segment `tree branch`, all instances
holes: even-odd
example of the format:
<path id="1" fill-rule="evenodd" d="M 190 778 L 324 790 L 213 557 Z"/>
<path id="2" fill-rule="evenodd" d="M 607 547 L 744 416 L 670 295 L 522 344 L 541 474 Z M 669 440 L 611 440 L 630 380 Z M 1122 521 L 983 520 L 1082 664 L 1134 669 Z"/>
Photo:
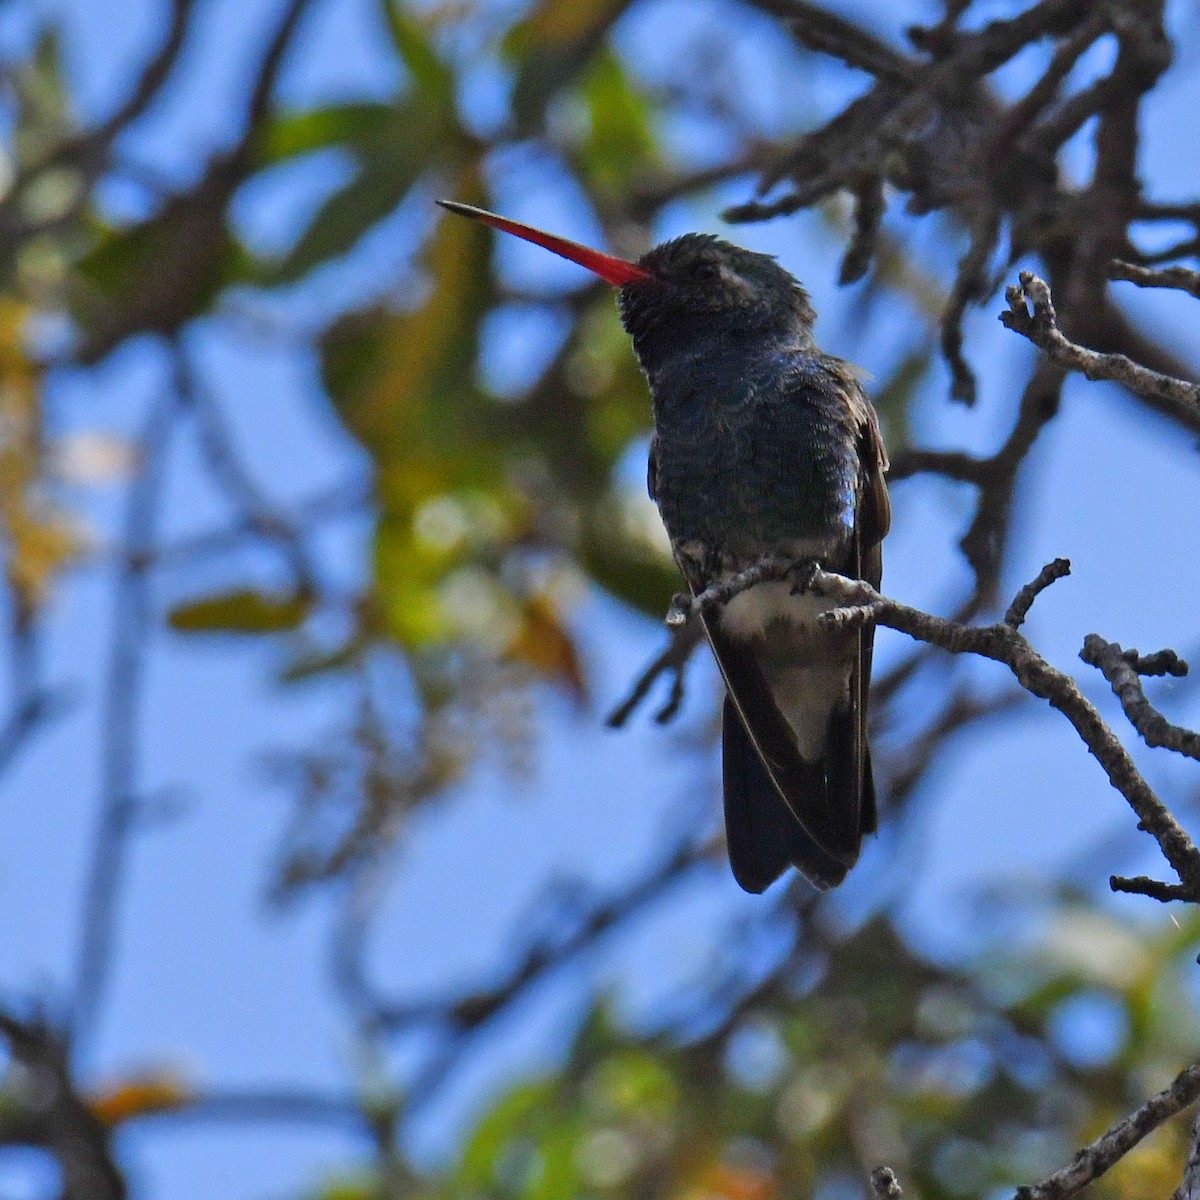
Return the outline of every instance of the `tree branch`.
<path id="1" fill-rule="evenodd" d="M 1141 288 L 1165 288 L 1185 291 L 1194 297 L 1200 299 L 1200 272 L 1180 266 L 1175 266 L 1156 270 L 1121 260 L 1113 260 L 1108 267 L 1108 276 L 1111 280 L 1131 282 Z"/>
<path id="2" fill-rule="evenodd" d="M 1072 343 L 1059 328 L 1048 285 L 1032 272 L 1022 271 L 1019 284 L 1005 290 L 1010 309 L 1000 314 L 1000 319 L 1006 327 L 1029 339 L 1059 366 L 1081 373 L 1091 380 L 1106 380 L 1119 383 L 1140 396 L 1158 401 L 1175 417 L 1190 428 L 1200 430 L 1200 385 L 1167 376 L 1139 365 L 1122 354 L 1100 353 Z"/>
<path id="3" fill-rule="evenodd" d="M 1100 670 L 1118 698 L 1127 717 L 1149 747 L 1164 747 L 1186 756 L 1200 761 L 1200 734 L 1169 722 L 1147 700 L 1141 682 L 1141 676 L 1168 674 L 1177 677 L 1186 677 L 1188 666 L 1174 651 L 1169 650 L 1144 658 L 1135 650 L 1123 650 L 1119 644 L 1109 642 L 1095 634 L 1089 634 L 1080 655 L 1084 661 Z"/>
<path id="4" fill-rule="evenodd" d="M 153 403 L 140 440 L 141 471 L 131 484 L 126 508 L 123 558 L 116 583 L 111 651 L 105 695 L 100 815 L 83 902 L 83 926 L 72 999 L 71 1034 L 76 1046 L 92 1033 L 109 976 L 118 900 L 122 886 L 128 840 L 137 814 L 138 757 L 137 728 L 144 677 L 144 657 L 151 614 L 147 566 L 158 521 L 167 446 L 179 412 L 180 380 L 176 379 L 167 393 Z"/>
<path id="5" fill-rule="evenodd" d="M 1170 1086 L 1077 1153 L 1070 1163 L 1038 1183 L 1018 1188 L 1014 1200 L 1060 1200 L 1074 1194 L 1106 1172 L 1143 1139 L 1170 1118 L 1200 1098 L 1200 1062 L 1185 1069 Z"/>

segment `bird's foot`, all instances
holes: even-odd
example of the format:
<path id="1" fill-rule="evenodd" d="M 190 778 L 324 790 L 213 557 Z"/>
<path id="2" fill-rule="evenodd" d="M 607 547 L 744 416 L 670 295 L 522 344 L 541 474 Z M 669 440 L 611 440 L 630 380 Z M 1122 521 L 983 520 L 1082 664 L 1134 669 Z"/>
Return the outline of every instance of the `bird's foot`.
<path id="1" fill-rule="evenodd" d="M 873 605 L 856 605 L 829 609 L 820 614 L 819 623 L 829 629 L 846 630 L 857 629 L 872 622 L 875 618 L 876 611 Z"/>
<path id="2" fill-rule="evenodd" d="M 811 588 L 813 582 L 821 568 L 821 563 L 817 558 L 800 559 L 788 569 L 787 576 L 791 583 L 791 595 L 797 595 L 807 593 Z"/>
<path id="3" fill-rule="evenodd" d="M 671 629 L 678 629 L 685 626 L 698 609 L 698 605 L 691 595 L 676 592 L 673 596 L 665 618 L 665 625 Z"/>

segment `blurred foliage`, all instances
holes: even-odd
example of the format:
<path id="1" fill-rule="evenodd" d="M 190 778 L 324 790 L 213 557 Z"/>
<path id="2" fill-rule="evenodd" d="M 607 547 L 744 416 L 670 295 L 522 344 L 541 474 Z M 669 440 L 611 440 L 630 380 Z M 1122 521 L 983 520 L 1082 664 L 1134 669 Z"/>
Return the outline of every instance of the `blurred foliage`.
<path id="1" fill-rule="evenodd" d="M 516 1200 L 665 1197 L 705 1200 L 759 1200 L 824 1194 L 831 1186 L 860 1193 L 870 1163 L 894 1163 L 909 1188 L 931 1199 L 1010 1194 L 1023 1182 L 1049 1174 L 1175 1075 L 1200 1038 L 1200 1020 L 1184 986 L 1200 943 L 1200 915 L 1151 937 L 1067 891 L 1038 903 L 1037 935 L 1020 944 L 997 945 L 961 969 L 948 969 L 917 955 L 882 918 L 791 958 L 726 1012 L 713 1032 L 681 1039 L 673 1031 L 632 1028 L 603 1003 L 582 1024 L 560 1070 L 497 1096 L 470 1133 L 455 1166 L 438 1183 L 394 1194 L 436 1197 L 490 1196 Z M 1148 1199 L 1171 1194 L 1187 1153 L 1187 1127 L 1177 1121 L 1161 1129 L 1094 1186 L 1094 1196 Z M 315 1192 L 321 1198 L 389 1195 L 376 1175 Z M 1102 1033 L 1080 1039 L 1065 1018 L 1085 1006 Z"/>
<path id="2" fill-rule="evenodd" d="M 164 624 L 179 634 L 278 638 L 283 683 L 335 677 L 356 696 L 341 726 L 285 765 L 295 782 L 295 808 L 277 857 L 274 895 L 282 901 L 333 880 L 357 903 L 356 885 L 396 854 L 414 811 L 449 796 L 490 759 L 519 781 L 533 751 L 539 688 L 585 705 L 594 698 L 577 619 L 579 600 L 599 592 L 657 619 L 680 584 L 640 476 L 651 418 L 645 388 L 605 287 L 528 294 L 496 267 L 492 233 L 432 208 L 434 194 L 500 209 L 507 156 L 551 165 L 569 188 L 589 198 L 613 241 L 722 176 L 722 167 L 681 157 L 673 128 L 695 121 L 729 172 L 777 129 L 747 125 L 735 77 L 711 80 L 683 48 L 677 78 L 654 77 L 610 36 L 632 0 L 539 0 L 517 7 L 378 0 L 378 28 L 399 80 L 390 96 L 253 110 L 243 136 L 175 188 L 140 177 L 142 213 L 114 212 L 101 185 L 140 176 L 123 158 L 118 130 L 81 128 L 51 23 L 22 62 L 8 65 L 5 185 L 0 201 L 0 522 L 13 612 L 31 623 L 88 542 L 55 465 L 59 443 L 44 403 L 47 373 L 94 366 L 132 338 L 156 335 L 185 357 L 191 331 L 243 319 L 256 303 L 312 288 L 399 211 L 417 242 L 392 285 L 341 303 L 310 339 L 331 413 L 370 463 L 372 555 L 362 592 L 327 597 L 306 567 L 308 529 L 284 522 L 224 453 L 208 455 L 244 526 L 285 555 L 291 578 L 268 587 L 256 578 L 203 582 L 165 609 Z M 495 1096 L 442 1174 L 422 1177 L 403 1163 L 383 1118 L 363 1105 L 380 1148 L 309 1194 L 328 1200 L 426 1197 L 755 1199 L 862 1194 L 866 1169 L 885 1160 L 923 1197 L 983 1196 L 1045 1173 L 1164 1083 L 1194 1051 L 1200 1031 L 1183 974 L 1200 938 L 1196 917 L 1169 931 L 1131 929 L 1078 894 L 1055 897 L 1029 924 L 1042 938 L 953 969 L 922 958 L 883 917 L 846 936 L 814 921 L 794 926 L 787 951 L 762 982 L 703 997 L 704 1029 L 638 1026 L 597 1001 L 556 1071 Z M 864 328 L 880 295 L 905 297 L 920 327 L 874 390 L 892 453 L 912 444 L 913 408 L 932 371 L 935 318 L 947 291 L 885 238 L 860 301 Z M 238 196 L 282 169 L 309 167 L 332 153 L 343 171 L 282 251 L 256 251 L 234 219 Z M 505 394 L 489 386 L 485 351 L 496 316 L 524 304 L 553 317 L 560 332 Z M 1130 1156 L 1096 1190 L 1115 1197 L 1167 1196 L 1179 1176 L 1185 1129 L 1176 1121 Z M 105 1127 L 188 1106 L 195 1094 L 171 1075 L 130 1076 L 85 1098 Z M 499 116 L 469 111 L 481 64 L 504 93 Z M 142 475 L 141 447 L 107 449 L 91 444 L 111 474 Z M 798 69 L 787 80 L 791 110 L 818 109 L 817 79 Z M 1069 1034 L 1091 1014 L 1113 1035 L 1091 1059 Z M 28 1114 L 28 1096 L 0 1086 L 0 1124 Z M 358 1034 L 382 1037 L 379 1014 L 367 1013 Z M 150 563 L 130 550 L 131 572 Z"/>
<path id="3" fill-rule="evenodd" d="M 1022 954 L 1004 953 L 957 974 L 916 957 L 885 921 L 875 920 L 741 1001 L 717 1033 L 679 1047 L 670 1037 L 637 1037 L 599 1012 L 579 1035 L 561 1075 L 519 1088 L 498 1103 L 471 1136 L 446 1196 L 486 1192 L 515 1197 L 682 1195 L 741 1199 L 812 1195 L 838 1180 L 861 1181 L 865 1163 L 890 1161 L 923 1196 L 981 1196 L 1050 1172 L 1157 1086 L 1166 1085 L 1200 1033 L 1196 1017 L 1177 990 L 1185 961 L 1194 959 L 1200 920 L 1155 942 L 1068 900 L 1050 915 L 1044 942 Z M 1178 1124 L 1141 1150 L 1099 1186 L 1106 1196 L 1163 1195 L 1183 1165 L 1186 1129 Z M 1109 1014 L 1117 1033 L 1097 1063 L 1072 1061 L 1055 1039 L 1056 1013 L 1084 998 Z M 1078 961 L 1076 919 L 1088 924 L 1087 962 Z"/>

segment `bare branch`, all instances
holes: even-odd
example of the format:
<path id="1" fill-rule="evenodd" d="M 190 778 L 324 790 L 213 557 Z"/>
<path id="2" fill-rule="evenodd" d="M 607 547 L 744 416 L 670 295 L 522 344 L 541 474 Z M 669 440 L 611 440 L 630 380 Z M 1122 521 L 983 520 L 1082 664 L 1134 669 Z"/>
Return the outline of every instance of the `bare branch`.
<path id="1" fill-rule="evenodd" d="M 817 566 L 814 561 L 798 561 L 779 554 L 766 554 L 742 570 L 717 577 L 695 596 L 677 595 L 664 621 L 670 629 L 681 628 L 690 621 L 707 611 L 721 607 L 734 597 L 758 583 L 770 580 L 796 579 L 798 592 L 805 590 Z"/>
<path id="2" fill-rule="evenodd" d="M 375 995 L 362 974 L 360 913 L 352 913 L 336 951 L 335 972 L 340 989 L 368 1028 L 396 1033 L 430 1021 L 448 1024 L 459 1035 L 476 1031 L 509 1006 L 547 973 L 559 968 L 576 955 L 592 947 L 606 933 L 663 895 L 664 890 L 708 858 L 714 847 L 687 842 L 655 868 L 615 896 L 573 920 L 573 928 L 563 937 L 551 938 L 531 946 L 501 984 L 455 998 L 438 997 L 395 1004 Z M 546 901 L 537 906 L 545 912 Z"/>
<path id="3" fill-rule="evenodd" d="M 1010 605 L 1004 617 L 1004 623 L 1014 629 L 1019 629 L 1024 622 L 1033 603 L 1039 594 L 1055 582 L 1070 574 L 1070 561 L 1064 558 L 1057 558 L 1045 566 L 1034 580 L 1022 587 Z"/>
<path id="4" fill-rule="evenodd" d="M 1127 877 L 1112 875 L 1109 880 L 1111 891 L 1144 895 L 1164 903 L 1176 900 L 1189 901 L 1196 899 L 1194 889 L 1178 884 L 1168 884 L 1145 876 Z"/>
<path id="5" fill-rule="evenodd" d="M 128 1189 L 112 1155 L 109 1133 L 78 1093 L 70 1076 L 67 1044 L 63 1035 L 37 1016 L 25 1020 L 0 1009 L 0 1034 L 8 1043 L 12 1059 L 29 1075 L 29 1103 L 16 1111 L 10 1102 L 0 1120 L 0 1143 L 44 1146 L 54 1157 L 62 1174 L 60 1200 L 125 1200 Z"/>
<path id="6" fill-rule="evenodd" d="M 1190 1132 L 1190 1148 L 1180 1186 L 1173 1195 L 1172 1200 L 1200 1200 L 1200 1112 L 1199 1110 L 1193 1120 Z"/>
<path id="7" fill-rule="evenodd" d="M 1136 1145 L 1168 1119 L 1181 1111 L 1200 1097 L 1200 1063 L 1187 1067 L 1170 1086 L 1077 1153 L 1070 1163 L 1038 1183 L 1018 1188 L 1015 1200 L 1059 1200 L 1072 1195 L 1106 1172 Z"/>
<path id="8" fill-rule="evenodd" d="M 182 384 L 181 400 L 195 417 L 200 445 L 212 475 L 233 503 L 244 512 L 247 524 L 260 535 L 277 543 L 287 558 L 296 586 L 306 595 L 316 591 L 316 574 L 299 527 L 290 520 L 284 511 L 263 493 L 240 455 L 216 397 L 205 385 L 183 347 L 177 343 L 174 348 L 177 374 Z"/>
<path id="9" fill-rule="evenodd" d="M 963 354 L 963 320 L 967 307 L 973 302 L 982 300 L 990 290 L 987 267 L 996 247 L 1001 227 L 1000 212 L 989 204 L 976 214 L 971 223 L 971 238 L 969 248 L 959 263 L 950 297 L 941 317 L 941 348 L 952 377 L 951 397 L 970 406 L 975 403 L 976 385 L 974 374 Z"/>
<path id="10" fill-rule="evenodd" d="M 83 908 L 83 926 L 72 999 L 71 1034 L 77 1044 L 91 1034 L 109 977 L 113 939 L 129 838 L 137 812 L 137 728 L 144 676 L 146 635 L 151 616 L 147 567 L 158 520 L 166 452 L 179 412 L 178 379 L 174 387 L 153 404 L 140 440 L 140 472 L 131 484 L 125 513 L 124 555 L 117 578 L 110 660 L 104 705 L 104 734 L 99 826 L 96 831 Z"/>
<path id="11" fill-rule="evenodd" d="M 1200 428 L 1200 385 L 1167 376 L 1138 365 L 1124 355 L 1100 353 L 1072 343 L 1059 328 L 1048 285 L 1032 272 L 1022 271 L 1019 284 L 1005 290 L 1010 308 L 999 316 L 1003 324 L 1033 342 L 1054 362 L 1067 369 L 1080 372 L 1090 379 L 1117 382 L 1139 395 L 1159 401 L 1178 419 L 1192 428 Z"/>
<path id="12" fill-rule="evenodd" d="M 1125 650 L 1118 644 L 1109 642 L 1094 633 L 1087 636 L 1080 656 L 1084 661 L 1100 670 L 1118 698 L 1127 717 L 1148 746 L 1166 748 L 1200 761 L 1200 734 L 1169 722 L 1148 702 L 1141 684 L 1141 675 L 1169 674 L 1176 677 L 1187 676 L 1187 664 L 1172 651 L 1164 651 L 1144 660 L 1136 650 Z"/>
<path id="13" fill-rule="evenodd" d="M 1194 297 L 1200 298 L 1200 272 L 1179 265 L 1157 270 L 1121 260 L 1113 260 L 1108 267 L 1108 277 L 1113 280 L 1132 282 L 1139 287 L 1148 288 L 1165 288 L 1185 291 Z"/>
<path id="14" fill-rule="evenodd" d="M 670 673 L 673 677 L 672 690 L 667 702 L 655 715 L 655 722 L 665 724 L 675 716 L 682 701 L 684 671 L 692 653 L 702 638 L 702 629 L 698 621 L 692 621 L 672 631 L 668 645 L 645 669 L 634 683 L 628 696 L 605 720 L 609 728 L 621 728 L 645 698 L 654 682 L 663 674 Z"/>
<path id="15" fill-rule="evenodd" d="M 1122 793 L 1139 818 L 1140 826 L 1152 834 L 1183 884 L 1200 900 L 1200 851 L 1141 775 L 1123 746 L 1082 693 L 1073 678 L 1048 664 L 1017 629 L 1004 623 L 980 627 L 963 625 L 921 612 L 881 596 L 865 582 L 818 571 L 811 585 L 815 592 L 833 599 L 856 615 L 851 620 L 858 621 L 866 609 L 870 620 L 955 653 L 972 653 L 1007 665 L 1024 689 L 1045 700 L 1065 715 L 1118 791 Z M 834 625 L 842 619 L 837 609 L 826 614 L 824 619 Z"/>

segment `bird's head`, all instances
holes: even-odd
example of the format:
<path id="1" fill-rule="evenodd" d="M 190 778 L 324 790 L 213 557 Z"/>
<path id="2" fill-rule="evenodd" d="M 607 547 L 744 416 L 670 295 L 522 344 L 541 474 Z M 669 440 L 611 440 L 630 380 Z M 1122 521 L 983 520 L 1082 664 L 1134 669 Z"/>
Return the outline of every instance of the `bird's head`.
<path id="1" fill-rule="evenodd" d="M 465 204 L 439 200 L 443 207 L 544 247 L 587 268 L 618 289 L 621 318 L 644 362 L 648 352 L 668 346 L 684 348 L 696 338 L 713 336 L 806 339 L 816 316 L 800 283 L 770 256 L 740 248 L 712 234 L 688 234 L 657 246 L 634 263 L 592 249 L 560 237 Z"/>

